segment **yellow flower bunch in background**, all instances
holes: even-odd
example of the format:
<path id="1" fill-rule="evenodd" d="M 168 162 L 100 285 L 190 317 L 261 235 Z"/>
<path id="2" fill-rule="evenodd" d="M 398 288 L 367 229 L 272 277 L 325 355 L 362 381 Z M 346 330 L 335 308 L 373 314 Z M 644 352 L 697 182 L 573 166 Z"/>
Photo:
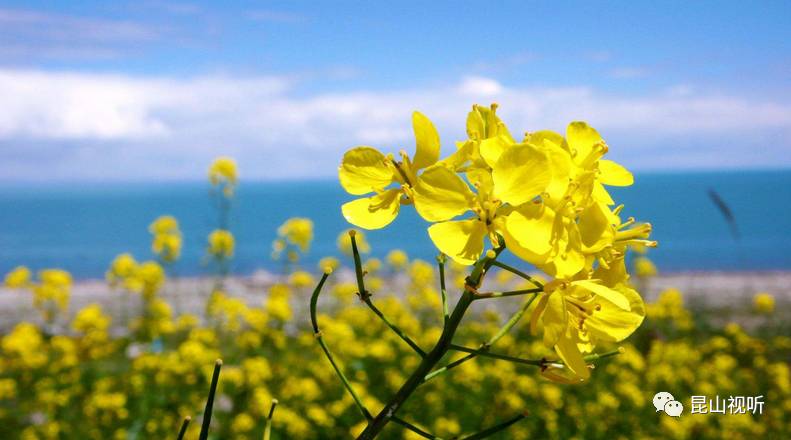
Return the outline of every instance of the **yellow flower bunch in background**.
<path id="1" fill-rule="evenodd" d="M 208 246 L 207 251 L 212 256 L 219 259 L 227 259 L 232 257 L 234 253 L 235 241 L 233 234 L 230 231 L 218 229 L 211 232 L 208 237 Z"/>
<path id="2" fill-rule="evenodd" d="M 209 168 L 208 175 L 211 185 L 221 190 L 224 196 L 229 198 L 233 196 L 234 191 L 237 184 L 238 178 L 237 165 L 234 159 L 224 156 L 216 158 Z"/>
<path id="3" fill-rule="evenodd" d="M 153 236 L 152 247 L 152 252 L 160 258 L 163 263 L 172 263 L 178 260 L 181 254 L 182 242 L 182 237 L 178 222 L 175 217 L 168 215 L 159 217 L 150 224 L 149 231 Z"/>
<path id="4" fill-rule="evenodd" d="M 277 230 L 277 236 L 272 245 L 272 258 L 279 261 L 285 254 L 287 262 L 294 263 L 298 262 L 300 255 L 308 252 L 314 236 L 314 226 L 312 220 L 306 218 L 296 217 L 287 219 Z"/>
<path id="5" fill-rule="evenodd" d="M 31 273 L 30 269 L 24 266 L 18 266 L 6 274 L 4 281 L 4 286 L 11 288 L 25 288 L 29 286 L 31 281 Z"/>
<path id="6" fill-rule="evenodd" d="M 46 269 L 39 272 L 38 276 L 39 282 L 33 285 L 33 292 L 34 306 L 41 311 L 45 321 L 51 323 L 55 318 L 58 312 L 64 312 L 67 310 L 71 292 L 72 282 L 72 278 L 69 272 L 59 269 Z"/>

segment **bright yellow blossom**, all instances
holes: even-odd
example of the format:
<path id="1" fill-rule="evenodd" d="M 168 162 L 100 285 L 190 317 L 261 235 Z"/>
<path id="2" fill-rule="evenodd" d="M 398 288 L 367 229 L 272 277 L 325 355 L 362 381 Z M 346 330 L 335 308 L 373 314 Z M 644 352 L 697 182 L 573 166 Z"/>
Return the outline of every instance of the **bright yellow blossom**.
<path id="1" fill-rule="evenodd" d="M 353 195 L 365 195 L 375 192 L 373 196 L 357 199 L 342 205 L 343 216 L 352 224 L 365 229 L 378 229 L 386 226 L 396 218 L 401 204 L 412 204 L 412 190 L 421 180 L 420 171 L 436 163 L 440 154 L 440 143 L 439 136 L 432 122 L 425 115 L 415 111 L 412 116 L 413 128 L 416 140 L 416 152 L 412 160 L 404 150 L 400 152 L 401 160 L 397 161 L 391 154 L 386 156 L 376 149 L 368 146 L 360 146 L 347 151 L 339 168 L 340 183 L 346 191 Z"/>
<path id="2" fill-rule="evenodd" d="M 181 253 L 182 243 L 182 237 L 178 222 L 173 216 L 166 215 L 158 218 L 149 226 L 149 230 L 153 236 L 152 246 L 152 250 L 164 263 L 172 263 L 179 259 Z"/>
<path id="3" fill-rule="evenodd" d="M 31 274 L 31 270 L 24 266 L 18 266 L 8 273 L 6 275 L 4 281 L 5 286 L 11 288 L 24 288 L 30 286 Z"/>
<path id="4" fill-rule="evenodd" d="M 769 315 L 773 313 L 775 306 L 775 301 L 774 297 L 770 294 L 765 292 L 761 292 L 756 294 L 753 298 L 753 306 L 756 311 L 760 313 Z"/>
<path id="5" fill-rule="evenodd" d="M 208 239 L 208 253 L 217 258 L 229 258 L 233 256 L 235 244 L 234 236 L 227 230 L 218 229 L 210 232 Z"/>
<path id="6" fill-rule="evenodd" d="M 223 192 L 226 197 L 231 197 L 238 180 L 237 166 L 235 160 L 229 157 L 222 156 L 215 159 L 210 166 L 208 173 L 210 183 L 214 186 L 218 186 L 222 187 Z"/>

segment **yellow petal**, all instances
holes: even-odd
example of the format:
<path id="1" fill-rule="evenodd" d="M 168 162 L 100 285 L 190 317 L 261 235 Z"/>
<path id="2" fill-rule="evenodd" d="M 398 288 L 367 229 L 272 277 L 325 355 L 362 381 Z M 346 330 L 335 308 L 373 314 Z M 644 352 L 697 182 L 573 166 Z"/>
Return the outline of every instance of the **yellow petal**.
<path id="1" fill-rule="evenodd" d="M 479 150 L 481 155 L 488 165 L 491 167 L 496 164 L 501 155 L 513 144 L 506 136 L 501 135 L 495 137 L 482 140 L 479 145 Z"/>
<path id="2" fill-rule="evenodd" d="M 393 182 L 394 178 L 392 168 L 386 165 L 386 158 L 382 153 L 372 147 L 362 146 L 350 150 L 345 153 L 339 171 L 339 176 L 340 182 L 344 189 L 351 194 L 356 195 L 361 195 L 382 190 L 387 186 Z"/>
<path id="3" fill-rule="evenodd" d="M 438 133 L 434 125 L 426 116 L 419 112 L 415 111 L 412 116 L 413 128 L 416 140 L 416 151 L 413 162 L 413 166 L 415 170 L 422 169 L 434 164 L 438 161 L 440 154 L 440 141 Z"/>
<path id="4" fill-rule="evenodd" d="M 590 333 L 593 338 L 600 340 L 614 342 L 622 341 L 632 334 L 641 324 L 645 316 L 645 312 L 644 303 L 637 292 L 623 285 L 621 285 L 616 288 L 629 300 L 630 310 L 625 310 L 602 298 L 596 298 L 594 301 L 600 305 L 600 309 L 594 312 L 585 322 L 585 327 Z"/>
<path id="5" fill-rule="evenodd" d="M 568 124 L 566 136 L 568 144 L 576 163 L 584 160 L 592 150 L 593 146 L 602 141 L 601 137 L 597 131 L 584 122 L 577 121 Z"/>
<path id="6" fill-rule="evenodd" d="M 474 105 L 472 111 L 468 113 L 466 124 L 466 129 L 469 139 L 480 139 L 485 137 L 485 123 L 484 119 L 479 111 L 480 106 Z"/>
<path id="7" fill-rule="evenodd" d="M 568 152 L 568 146 L 565 139 L 560 134 L 550 130 L 541 130 L 536 132 L 530 133 L 528 136 L 528 141 L 533 144 L 539 146 L 543 145 L 548 142 L 556 145 L 567 152 Z"/>
<path id="8" fill-rule="evenodd" d="M 582 251 L 582 247 L 577 224 L 564 216 L 556 215 L 553 227 L 553 249 L 551 253 L 551 259 L 545 264 L 540 265 L 540 268 L 549 274 L 559 279 L 569 279 L 575 275 L 584 268 L 585 262 L 585 257 Z"/>
<path id="9" fill-rule="evenodd" d="M 608 205 L 614 205 L 615 203 L 604 186 L 600 182 L 596 181 L 593 184 L 591 194 L 592 198 L 596 201 Z"/>
<path id="10" fill-rule="evenodd" d="M 568 327 L 568 317 L 566 309 L 566 305 L 561 292 L 554 292 L 549 294 L 546 308 L 543 314 L 542 319 L 544 327 L 543 341 L 546 347 L 551 347 L 556 344 Z"/>
<path id="11" fill-rule="evenodd" d="M 564 362 L 566 366 L 575 374 L 584 380 L 590 377 L 590 372 L 582 355 L 574 340 L 566 334 L 565 336 L 560 338 L 555 346 L 555 351 Z"/>
<path id="12" fill-rule="evenodd" d="M 538 322 L 542 315 L 546 307 L 549 298 L 549 294 L 542 294 L 539 300 L 531 315 L 530 324 L 530 331 L 532 335 L 536 335 L 537 333 Z"/>
<path id="13" fill-rule="evenodd" d="M 543 192 L 551 180 L 552 176 L 547 155 L 531 144 L 517 144 L 507 149 L 501 156 L 493 168 L 492 174 L 495 196 L 504 202 L 516 206 L 530 201 Z"/>
<path id="14" fill-rule="evenodd" d="M 418 181 L 413 190 L 414 201 L 417 212 L 427 221 L 434 222 L 448 220 L 469 210 L 474 200 L 474 195 L 465 181 L 451 170 L 441 165 L 435 165 L 425 170 L 418 178 Z"/>
<path id="15" fill-rule="evenodd" d="M 631 172 L 621 165 L 611 160 L 602 159 L 598 161 L 599 167 L 599 181 L 605 185 L 618 186 L 629 186 L 633 184 L 634 178 Z"/>
<path id="16" fill-rule="evenodd" d="M 396 217 L 399 212 L 401 189 L 391 189 L 372 197 L 359 199 L 346 203 L 342 207 L 342 212 L 346 220 L 353 225 L 366 229 L 379 229 L 384 227 L 391 223 Z"/>
<path id="17" fill-rule="evenodd" d="M 429 235 L 437 248 L 443 253 L 449 256 L 455 261 L 464 265 L 471 265 L 478 260 L 483 251 L 483 245 L 487 230 L 483 222 L 476 219 L 452 221 L 437 223 L 428 228 Z"/>
<path id="18" fill-rule="evenodd" d="M 620 292 L 590 280 L 579 280 L 571 282 L 572 285 L 581 287 L 606 299 L 622 309 L 626 310 L 630 310 L 629 300 Z"/>
<path id="19" fill-rule="evenodd" d="M 547 255 L 552 249 L 551 242 L 555 213 L 543 204 L 530 202 L 518 207 L 507 216 L 505 226 L 506 246 L 515 254 L 526 261 L 535 264 L 545 263 Z"/>
<path id="20" fill-rule="evenodd" d="M 542 144 L 534 144 L 539 148 L 543 150 L 547 155 L 552 173 L 552 179 L 545 190 L 548 195 L 551 202 L 556 203 L 562 199 L 567 190 L 571 176 L 571 172 L 573 163 L 568 151 L 555 142 L 549 139 L 544 139 Z"/>
<path id="21" fill-rule="evenodd" d="M 584 253 L 596 253 L 611 245 L 615 238 L 615 230 L 613 224 L 614 218 L 607 207 L 600 203 L 594 203 L 584 210 L 580 215 L 578 224 Z"/>

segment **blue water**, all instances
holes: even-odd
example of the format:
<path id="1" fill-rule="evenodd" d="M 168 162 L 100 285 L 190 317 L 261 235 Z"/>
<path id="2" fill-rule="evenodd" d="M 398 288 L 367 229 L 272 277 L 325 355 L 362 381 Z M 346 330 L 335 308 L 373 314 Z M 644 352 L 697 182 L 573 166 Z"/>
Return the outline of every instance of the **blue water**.
<path id="1" fill-rule="evenodd" d="M 201 264 L 207 234 L 214 228 L 217 218 L 206 183 L 180 183 L 176 184 L 85 184 L 0 187 L 0 274 L 19 264 L 34 268 L 59 267 L 69 270 L 78 278 L 102 277 L 109 263 L 117 253 L 131 252 L 140 260 L 152 258 L 147 225 L 159 215 L 170 214 L 179 218 L 184 236 L 183 258 L 175 267 L 176 273 L 186 275 L 208 273 L 209 269 Z M 652 222 L 660 246 L 649 254 L 661 271 L 791 269 L 791 171 L 750 171 L 697 173 L 637 174 L 634 187 L 612 189 L 614 199 L 627 205 L 623 214 Z M 270 260 L 270 245 L 278 225 L 291 216 L 304 216 L 314 220 L 316 237 L 305 265 L 311 265 L 324 256 L 338 254 L 335 243 L 338 233 L 348 227 L 340 213 L 340 203 L 350 199 L 335 181 L 243 183 L 238 190 L 230 226 L 238 239 L 233 271 L 240 274 L 250 273 L 258 268 L 276 269 L 281 266 Z M 383 256 L 390 248 L 402 248 L 412 256 L 432 258 L 436 253 L 427 236 L 425 223 L 410 209 L 405 209 L 390 228 L 367 233 L 375 256 Z M 725 221 L 707 195 L 708 188 L 714 188 L 730 206 L 738 222 L 741 238 L 735 241 Z"/>

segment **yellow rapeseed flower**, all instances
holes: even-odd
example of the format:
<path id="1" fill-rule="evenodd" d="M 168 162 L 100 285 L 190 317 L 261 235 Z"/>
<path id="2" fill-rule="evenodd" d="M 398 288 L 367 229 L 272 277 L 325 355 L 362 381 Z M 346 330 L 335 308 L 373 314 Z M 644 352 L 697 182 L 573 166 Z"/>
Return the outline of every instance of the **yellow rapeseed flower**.
<path id="1" fill-rule="evenodd" d="M 217 258 L 229 258 L 233 256 L 234 252 L 235 242 L 234 237 L 230 231 L 218 229 L 211 232 L 208 237 L 208 253 Z"/>
<path id="2" fill-rule="evenodd" d="M 24 266 L 18 266 L 8 273 L 6 275 L 4 281 L 4 286 L 11 288 L 24 288 L 30 286 L 31 274 L 31 270 Z"/>
<path id="3" fill-rule="evenodd" d="M 214 186 L 221 186 L 225 196 L 232 197 L 234 188 L 238 181 L 238 175 L 236 161 L 230 157 L 222 156 L 215 159 L 210 166 L 208 173 L 210 183 Z"/>
<path id="4" fill-rule="evenodd" d="M 416 152 L 412 160 L 403 149 L 400 153 L 401 161 L 396 160 L 391 153 L 386 156 L 375 148 L 367 146 L 356 147 L 346 152 L 339 168 L 340 183 L 347 192 L 353 195 L 364 195 L 375 193 L 375 195 L 354 200 L 343 205 L 342 210 L 344 217 L 352 224 L 365 229 L 378 229 L 386 226 L 396 218 L 401 204 L 412 204 L 412 189 L 422 180 L 419 171 L 437 163 L 440 153 L 440 141 L 439 136 L 432 122 L 425 115 L 415 111 L 412 116 L 413 128 L 416 140 Z"/>
<path id="5" fill-rule="evenodd" d="M 773 313 L 775 306 L 775 301 L 774 297 L 770 294 L 765 292 L 761 292 L 756 294 L 753 298 L 753 306 L 755 310 L 759 313 L 766 314 L 768 315 Z"/>

